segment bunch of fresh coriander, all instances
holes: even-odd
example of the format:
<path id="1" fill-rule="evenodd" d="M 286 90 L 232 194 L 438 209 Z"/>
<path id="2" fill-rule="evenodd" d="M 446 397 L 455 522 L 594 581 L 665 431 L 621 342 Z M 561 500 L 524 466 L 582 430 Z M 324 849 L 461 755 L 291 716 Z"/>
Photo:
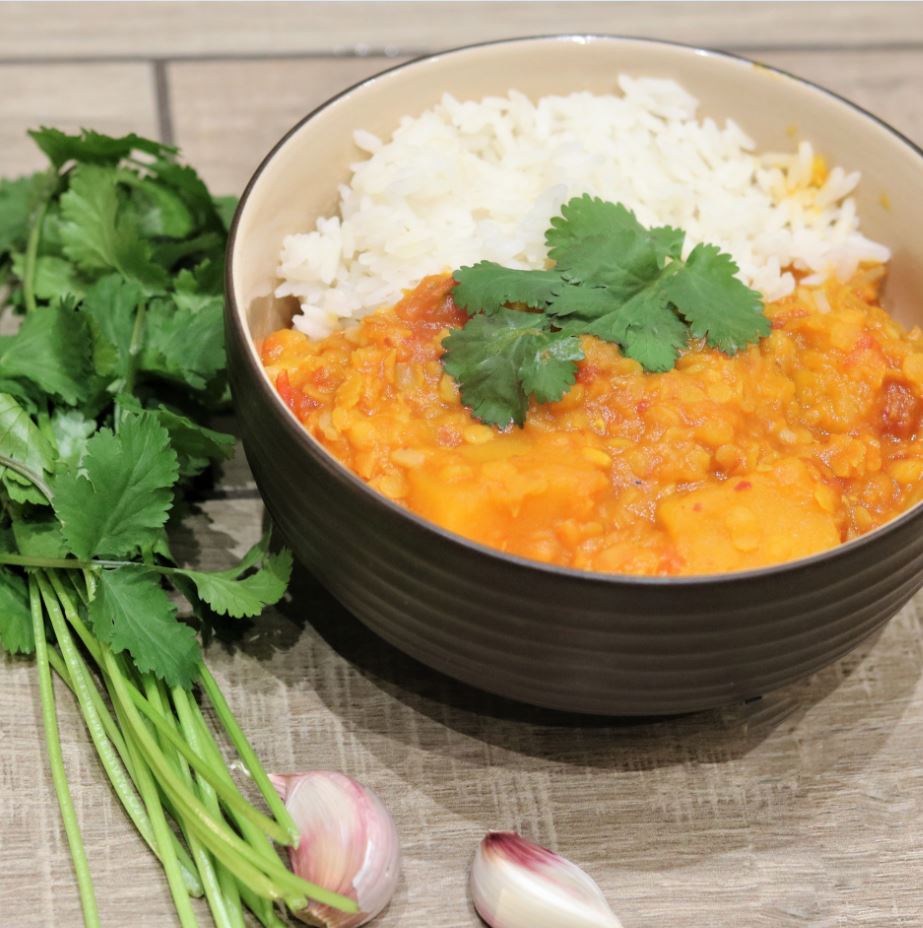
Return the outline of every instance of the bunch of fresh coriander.
<path id="1" fill-rule="evenodd" d="M 280 926 L 276 903 L 298 910 L 311 898 L 352 911 L 353 902 L 307 883 L 285 868 L 273 845 L 297 842 L 294 825 L 203 661 L 196 629 L 220 616 L 253 617 L 284 594 L 292 565 L 289 552 L 270 553 L 266 538 L 229 571 L 201 572 L 178 565 L 171 552 L 168 528 L 189 481 L 230 454 L 235 439 L 202 424 L 227 402 L 223 329 L 223 260 L 231 202 L 215 200 L 193 169 L 178 162 L 175 149 L 132 135 L 117 139 L 86 131 L 76 136 L 43 128 L 30 135 L 50 160 L 49 170 L 0 184 L 0 302 L 8 335 L 0 336 L 0 646 L 10 654 L 34 655 L 51 769 L 75 868 L 87 928 L 100 925 L 87 861 L 65 775 L 57 723 L 52 671 L 73 691 L 106 775 L 125 811 L 163 865 L 182 928 L 198 924 L 188 897 L 204 894 L 217 928 L 243 928 L 245 906 L 266 926 Z M 206 716 L 213 712 L 273 814 L 265 815 L 239 792 Z M 188 603 L 188 615 L 178 616 L 177 601 Z M 212 706 L 203 713 L 197 695 Z"/>

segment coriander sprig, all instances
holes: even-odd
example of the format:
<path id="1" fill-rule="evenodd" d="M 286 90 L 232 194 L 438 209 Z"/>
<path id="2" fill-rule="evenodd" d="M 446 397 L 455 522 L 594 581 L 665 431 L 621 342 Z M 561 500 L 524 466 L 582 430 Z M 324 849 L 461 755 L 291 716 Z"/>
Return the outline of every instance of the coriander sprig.
<path id="1" fill-rule="evenodd" d="M 578 338 L 587 334 L 616 344 L 651 373 L 670 370 L 691 336 L 730 355 L 770 333 L 761 296 L 741 283 L 734 260 L 714 245 L 699 244 L 683 259 L 684 232 L 667 226 L 645 229 L 625 206 L 585 195 L 570 200 L 553 220 L 545 235 L 553 270 L 516 270 L 486 261 L 456 271 L 453 300 L 473 317 L 464 327 L 444 339 L 444 368 L 459 384 L 462 401 L 482 421 L 495 426 L 523 425 L 530 397 L 541 403 L 559 400 L 575 382 L 576 362 L 583 358 Z"/>
<path id="2" fill-rule="evenodd" d="M 284 596 L 292 565 L 289 551 L 271 552 L 267 535 L 230 569 L 208 572 L 177 563 L 167 528 L 180 517 L 191 481 L 230 456 L 235 439 L 208 426 L 208 416 L 228 407 L 223 327 L 223 268 L 230 203 L 214 199 L 196 173 L 169 146 L 132 135 L 114 138 L 87 131 L 75 136 L 45 128 L 31 134 L 50 161 L 50 169 L 16 181 L 0 180 L 0 310 L 8 309 L 13 334 L 0 336 L 0 650 L 35 658 L 49 761 L 72 855 L 86 926 L 99 927 L 92 881 L 64 771 L 51 671 L 71 689 L 116 797 L 162 865 L 182 928 L 199 924 L 187 897 L 204 893 L 217 928 L 242 927 L 247 906 L 265 926 L 279 925 L 272 907 L 281 900 L 298 910 L 310 898 L 353 912 L 354 901 L 303 881 L 285 867 L 272 844 L 297 844 L 296 828 L 203 660 L 199 633 L 221 617 L 252 618 Z M 196 688 L 247 768 L 270 814 L 259 810 L 241 793 L 193 693 Z"/>

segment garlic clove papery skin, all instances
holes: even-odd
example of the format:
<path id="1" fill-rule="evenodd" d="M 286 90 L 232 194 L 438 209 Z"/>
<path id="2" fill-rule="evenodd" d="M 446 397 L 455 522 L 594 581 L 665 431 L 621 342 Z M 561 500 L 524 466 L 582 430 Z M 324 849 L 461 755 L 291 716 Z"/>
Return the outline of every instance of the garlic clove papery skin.
<path id="1" fill-rule="evenodd" d="M 568 860 L 511 832 L 489 832 L 477 849 L 470 876 L 470 890 L 476 911 L 491 928 L 622 928 L 598 886 L 584 871 Z"/>
<path id="2" fill-rule="evenodd" d="M 394 893 L 399 879 L 400 851 L 398 834 L 392 817 L 376 794 L 358 782 L 340 773 L 327 771 L 269 776 L 300 831 L 299 847 L 289 850 L 292 870 L 306 880 L 355 900 L 361 910 L 354 915 L 312 902 L 296 916 L 307 924 L 324 928 L 357 928 L 371 920 L 387 905 Z"/>

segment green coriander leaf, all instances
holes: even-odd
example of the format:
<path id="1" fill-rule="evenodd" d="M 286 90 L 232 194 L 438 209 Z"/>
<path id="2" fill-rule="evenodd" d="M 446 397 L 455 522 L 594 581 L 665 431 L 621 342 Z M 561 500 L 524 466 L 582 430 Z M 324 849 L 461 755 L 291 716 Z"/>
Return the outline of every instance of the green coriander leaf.
<path id="1" fill-rule="evenodd" d="M 195 256 L 200 258 L 206 256 L 216 260 L 221 260 L 223 265 L 223 250 L 225 239 L 222 234 L 209 231 L 183 241 L 159 243 L 154 246 L 154 256 L 158 263 L 169 269 L 181 260 Z"/>
<path id="2" fill-rule="evenodd" d="M 209 465 L 226 460 L 232 455 L 236 440 L 233 435 L 213 430 L 198 424 L 188 417 L 160 405 L 149 410 L 169 432 L 171 444 L 178 458 L 180 477 L 193 477 L 205 470 Z"/>
<path id="3" fill-rule="evenodd" d="M 130 349 L 137 310 L 144 299 L 144 290 L 138 282 L 127 279 L 118 274 L 110 274 L 99 279 L 87 293 L 82 304 L 82 311 L 89 320 L 94 342 L 93 362 L 98 374 L 104 378 L 125 377 L 131 364 Z"/>
<path id="4" fill-rule="evenodd" d="M 621 301 L 606 287 L 594 287 L 568 283 L 556 293 L 546 311 L 557 317 L 574 317 L 584 320 L 591 320 L 610 314 L 619 308 Z"/>
<path id="5" fill-rule="evenodd" d="M 226 236 L 226 228 L 210 191 L 194 169 L 188 165 L 181 165 L 171 160 L 156 157 L 147 167 L 157 180 L 179 193 L 192 215 L 197 229 L 219 233 L 222 245 L 217 250 L 223 252 L 223 243 Z"/>
<path id="6" fill-rule="evenodd" d="M 225 229 L 229 231 L 239 202 L 239 198 L 235 196 L 221 196 L 213 198 L 214 206 L 221 219 Z"/>
<path id="7" fill-rule="evenodd" d="M 195 272 L 188 269 L 181 270 L 175 277 L 173 299 L 179 309 L 194 312 L 205 310 L 223 309 L 223 289 L 215 290 L 211 288 L 208 280 L 212 263 L 207 261 L 200 265 Z"/>
<path id="8" fill-rule="evenodd" d="M 79 468 L 85 455 L 88 439 L 98 430 L 95 418 L 86 416 L 81 410 L 56 408 L 50 417 L 50 428 L 56 444 L 58 462 L 67 466 Z"/>
<path id="9" fill-rule="evenodd" d="M 748 344 L 770 334 L 770 324 L 762 309 L 763 305 L 760 294 L 748 288 L 735 276 L 739 270 L 732 258 L 713 245 L 697 245 L 690 254 L 684 266 L 665 283 L 666 294 L 689 324 L 693 337 L 704 337 L 709 345 L 732 355 Z"/>
<path id="10" fill-rule="evenodd" d="M 79 470 L 75 466 L 67 467 L 54 481 L 54 508 L 61 522 L 68 545 L 76 556 L 86 559 L 96 556 L 129 556 L 155 541 L 167 519 L 173 498 L 173 488 L 178 478 L 178 462 L 167 431 L 151 415 L 125 415 L 117 435 L 108 429 L 102 429 L 87 441 L 82 465 Z"/>
<path id="11" fill-rule="evenodd" d="M 266 606 L 276 604 L 284 594 L 289 582 L 292 565 L 291 552 L 284 548 L 281 552 L 263 557 L 262 567 L 250 575 L 240 578 L 237 574 L 240 570 L 239 566 L 229 571 L 211 573 L 188 570 L 181 571 L 182 575 L 193 581 L 199 597 L 216 613 L 236 618 L 253 617 L 260 614 Z"/>
<path id="12" fill-rule="evenodd" d="M 33 654 L 35 645 L 32 622 L 26 583 L 19 575 L 4 567 L 0 567 L 0 648 L 11 654 Z"/>
<path id="13" fill-rule="evenodd" d="M 682 250 L 685 238 L 685 231 L 667 226 L 651 228 L 648 234 L 656 252 L 659 266 L 663 269 L 668 259 L 681 260 L 682 256 Z"/>
<path id="14" fill-rule="evenodd" d="M 39 201 L 47 191 L 49 180 L 47 173 L 41 172 L 15 179 L 0 179 L 0 258 L 6 252 L 25 248 L 30 219 Z"/>
<path id="15" fill-rule="evenodd" d="M 146 336 L 139 363 L 139 370 L 188 386 L 195 390 L 205 389 L 209 381 L 225 368 L 223 306 L 221 300 L 210 300 L 199 309 L 180 308 L 173 299 L 155 299 L 150 302 L 145 320 Z"/>
<path id="16" fill-rule="evenodd" d="M 145 178 L 133 171 L 120 170 L 117 179 L 131 189 L 131 200 L 140 232 L 147 237 L 164 237 L 174 239 L 183 239 L 189 236 L 195 231 L 196 225 L 191 211 L 182 198 L 175 190 L 153 179 Z"/>
<path id="17" fill-rule="evenodd" d="M 56 169 L 71 160 L 99 164 L 114 164 L 138 150 L 156 156 L 176 153 L 176 148 L 132 134 L 120 137 L 111 137 L 89 130 L 83 130 L 77 135 L 69 135 L 57 129 L 42 127 L 37 130 L 31 130 L 29 134 L 41 150 L 45 153 Z"/>
<path id="18" fill-rule="evenodd" d="M 156 573 L 129 567 L 123 567 L 113 570 L 104 570 L 99 573 L 94 597 L 89 604 L 88 617 L 93 632 L 117 653 L 128 652 L 141 673 L 152 672 L 170 686 L 190 687 L 196 678 L 201 660 L 201 652 L 193 629 L 177 620 L 176 610 L 163 589 Z"/>
<path id="19" fill-rule="evenodd" d="M 0 394 L 0 455 L 22 465 L 40 478 L 52 471 L 54 464 L 53 449 L 31 418 L 16 400 L 8 394 Z M 4 484 L 14 480 L 21 485 L 30 486 L 27 479 L 7 468 L 3 467 L 0 471 Z M 39 502 L 44 501 L 44 497 L 40 496 Z"/>
<path id="20" fill-rule="evenodd" d="M 46 392 L 58 395 L 67 403 L 75 404 L 86 398 L 89 386 L 86 358 L 89 353 L 89 335 L 84 321 L 74 309 L 72 303 L 62 300 L 59 305 L 40 308 L 26 316 L 17 334 L 0 338 L 0 376 L 6 378 L 27 379 Z"/>
<path id="21" fill-rule="evenodd" d="M 576 362 L 584 358 L 584 354 L 578 337 L 548 332 L 531 340 L 521 368 L 522 385 L 525 392 L 541 403 L 558 402 L 575 383 L 577 368 Z"/>
<path id="22" fill-rule="evenodd" d="M 506 304 L 517 303 L 532 308 L 543 308 L 552 298 L 556 289 L 562 286 L 561 275 L 555 271 L 534 271 L 509 269 L 490 261 L 483 261 L 473 266 L 462 268 L 453 274 L 457 284 L 452 291 L 454 303 L 471 314 L 481 312 L 493 314 Z"/>
<path id="23" fill-rule="evenodd" d="M 71 173 L 69 188 L 60 198 L 62 217 L 61 232 L 65 254 L 85 271 L 93 273 L 114 270 L 138 282 L 150 293 L 164 290 L 168 282 L 164 270 L 151 261 L 149 246 L 129 216 L 121 212 L 116 169 L 92 164 L 78 164 Z"/>
<path id="24" fill-rule="evenodd" d="M 73 263 L 57 255 L 41 255 L 36 259 L 34 285 L 34 292 L 37 298 L 50 303 L 67 293 L 77 299 L 83 296 L 86 284 Z M 18 252 L 13 259 L 13 271 L 21 279 L 24 274 L 24 255 Z"/>
<path id="25" fill-rule="evenodd" d="M 585 195 L 563 205 L 561 217 L 553 217 L 546 238 L 550 257 L 555 261 L 557 270 L 571 281 L 607 287 L 620 299 L 626 299 L 656 278 L 659 272 L 658 251 L 646 230 L 626 207 Z"/>
<path id="26" fill-rule="evenodd" d="M 480 421 L 503 428 L 513 422 L 520 426 L 524 423 L 530 390 L 537 388 L 547 397 L 560 399 L 573 382 L 575 371 L 574 360 L 579 357 L 572 337 L 551 331 L 545 316 L 507 309 L 500 309 L 492 315 L 479 314 L 471 319 L 464 328 L 453 331 L 443 341 L 445 370 L 459 383 L 462 401 Z M 536 368 L 543 359 L 549 362 L 548 376 L 539 376 Z M 560 339 L 565 346 L 555 349 L 554 343 Z"/>
<path id="27" fill-rule="evenodd" d="M 65 558 L 68 552 L 59 521 L 54 515 L 42 516 L 32 513 L 28 519 L 15 518 L 12 523 L 12 531 L 18 551 L 23 555 L 41 558 Z"/>
<path id="28" fill-rule="evenodd" d="M 674 367 L 679 351 L 686 345 L 688 333 L 685 325 L 676 315 L 661 288 L 651 287 L 642 291 L 622 306 L 618 311 L 587 327 L 587 333 L 620 345 L 625 355 L 638 361 L 648 372 L 664 372 Z"/>

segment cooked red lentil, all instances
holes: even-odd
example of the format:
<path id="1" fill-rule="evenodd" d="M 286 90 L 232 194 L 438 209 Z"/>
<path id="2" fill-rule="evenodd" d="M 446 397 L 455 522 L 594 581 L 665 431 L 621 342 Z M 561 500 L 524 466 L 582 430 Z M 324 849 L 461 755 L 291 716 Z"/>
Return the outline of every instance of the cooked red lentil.
<path id="1" fill-rule="evenodd" d="M 525 427 L 501 432 L 477 422 L 459 400 L 457 388 L 440 364 L 442 338 L 466 318 L 451 301 L 449 276 L 429 277 L 395 307 L 369 316 L 353 329 L 314 342 L 295 330 L 279 330 L 264 341 L 261 357 L 280 395 L 312 435 L 337 458 L 377 490 L 416 513 L 460 535 L 513 554 L 585 570 L 650 575 L 704 574 L 765 566 L 822 551 L 877 527 L 923 498 L 923 332 L 905 332 L 876 302 L 883 268 L 871 268 L 846 285 L 831 280 L 820 289 L 798 288 L 793 295 L 767 307 L 773 334 L 733 358 L 700 346 L 688 350 L 669 373 L 650 374 L 612 345 L 586 337 L 577 382 L 559 403 L 531 406 Z"/>

